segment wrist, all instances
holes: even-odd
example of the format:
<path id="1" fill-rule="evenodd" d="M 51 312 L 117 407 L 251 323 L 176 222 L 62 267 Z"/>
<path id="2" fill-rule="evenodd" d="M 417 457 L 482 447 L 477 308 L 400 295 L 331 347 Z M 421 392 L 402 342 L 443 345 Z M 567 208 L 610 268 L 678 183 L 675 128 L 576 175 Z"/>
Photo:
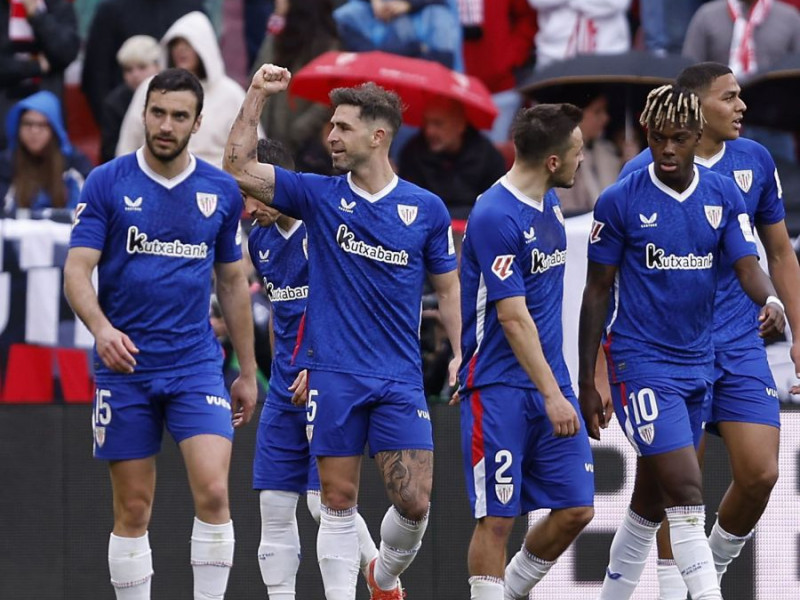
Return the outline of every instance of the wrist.
<path id="1" fill-rule="evenodd" d="M 779 298 L 773 295 L 767 296 L 764 306 L 771 304 L 777 305 L 781 310 L 783 312 L 785 312 L 785 308 L 783 304 Z"/>

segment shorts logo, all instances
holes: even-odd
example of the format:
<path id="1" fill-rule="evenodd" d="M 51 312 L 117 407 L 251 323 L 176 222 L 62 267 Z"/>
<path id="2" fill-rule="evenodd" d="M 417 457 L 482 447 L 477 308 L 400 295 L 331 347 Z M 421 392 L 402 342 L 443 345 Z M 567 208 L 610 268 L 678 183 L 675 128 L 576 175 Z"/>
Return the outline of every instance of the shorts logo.
<path id="1" fill-rule="evenodd" d="M 748 193 L 751 188 L 753 180 L 753 174 L 752 170 L 748 169 L 749 170 L 734 170 L 733 173 L 734 179 L 739 187 L 744 193 Z"/>
<path id="2" fill-rule="evenodd" d="M 414 222 L 417 217 L 418 211 L 418 207 L 409 205 L 397 204 L 397 211 L 400 218 L 406 226 L 410 226 Z"/>
<path id="3" fill-rule="evenodd" d="M 650 228 L 659 226 L 656 221 L 658 216 L 656 211 L 648 217 L 642 214 L 639 214 L 639 218 L 641 223 L 641 228 Z"/>
<path id="4" fill-rule="evenodd" d="M 755 240 L 748 215 L 746 213 L 738 214 L 738 219 L 743 236 L 746 241 L 750 242 L 755 243 Z"/>
<path id="5" fill-rule="evenodd" d="M 105 439 L 106 435 L 106 427 L 94 425 L 94 435 L 97 446 L 102 448 L 104 444 Z"/>
<path id="6" fill-rule="evenodd" d="M 124 197 L 125 211 L 132 211 L 141 212 L 143 199 L 142 197 L 137 197 L 134 201 L 126 195 Z"/>
<path id="7" fill-rule="evenodd" d="M 652 243 L 648 243 L 646 247 L 646 265 L 648 269 L 665 270 L 702 270 L 712 268 L 714 258 L 713 253 L 703 256 L 698 256 L 691 253 L 687 255 L 666 254 L 665 250 L 656 246 Z"/>
<path id="8" fill-rule="evenodd" d="M 196 202 L 199 209 L 206 218 L 210 217 L 215 211 L 217 207 L 217 194 L 198 192 L 196 194 Z"/>
<path id="9" fill-rule="evenodd" d="M 511 499 L 513 495 L 514 489 L 514 484 L 495 484 L 495 493 L 499 501 L 504 505 L 508 503 Z"/>
<path id="10" fill-rule="evenodd" d="M 404 250 L 397 251 L 387 249 L 380 245 L 372 246 L 360 240 L 356 240 L 353 232 L 351 232 L 345 224 L 341 224 L 337 231 L 336 242 L 342 250 L 350 254 L 354 254 L 379 262 L 400 266 L 407 266 L 409 261 L 409 254 Z"/>
<path id="11" fill-rule="evenodd" d="M 589 239 L 589 243 L 592 244 L 599 242 L 601 239 L 600 233 L 605 226 L 605 223 L 595 220 L 594 219 L 592 226 Z"/>
<path id="12" fill-rule="evenodd" d="M 430 418 L 429 411 L 421 409 L 417 409 L 417 416 L 422 419 L 424 419 L 429 421 L 431 420 Z"/>
<path id="13" fill-rule="evenodd" d="M 306 436 L 308 441 L 311 442 L 313 435 L 314 425 L 312 424 L 307 424 L 306 427 Z"/>
<path id="14" fill-rule="evenodd" d="M 355 199 L 349 203 L 342 197 L 340 200 L 340 205 L 338 209 L 351 215 L 356 205 Z"/>
<path id="15" fill-rule="evenodd" d="M 713 229 L 718 229 L 721 222 L 722 214 L 722 206 L 711 206 L 705 205 L 704 208 L 706 219 Z"/>
<path id="16" fill-rule="evenodd" d="M 514 259 L 514 255 L 500 255 L 496 257 L 492 265 L 491 270 L 502 282 L 513 274 L 512 265 Z"/>
<path id="17" fill-rule="evenodd" d="M 777 399 L 779 398 L 777 389 L 768 387 L 765 388 L 765 389 L 767 396 L 773 397 Z"/>
<path id="18" fill-rule="evenodd" d="M 225 398 L 217 396 L 211 395 L 206 395 L 206 400 L 208 405 L 214 405 L 222 407 L 230 411 L 231 409 L 231 405 Z"/>
<path id="19" fill-rule="evenodd" d="M 556 216 L 556 217 L 563 227 L 565 223 L 564 217 L 561 209 L 560 206 L 553 206 L 553 211 Z"/>
<path id="20" fill-rule="evenodd" d="M 655 435 L 654 425 L 651 423 L 638 427 L 638 432 L 641 439 L 645 444 L 652 445 Z"/>
<path id="21" fill-rule="evenodd" d="M 585 463 L 584 466 L 586 472 L 589 473 L 594 473 L 594 467 L 593 463 Z"/>

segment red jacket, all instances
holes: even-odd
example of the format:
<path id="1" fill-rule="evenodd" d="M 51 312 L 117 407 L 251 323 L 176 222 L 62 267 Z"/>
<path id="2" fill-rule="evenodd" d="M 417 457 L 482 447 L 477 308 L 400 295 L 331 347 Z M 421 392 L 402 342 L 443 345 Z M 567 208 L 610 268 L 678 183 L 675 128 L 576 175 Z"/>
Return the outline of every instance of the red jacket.
<path id="1" fill-rule="evenodd" d="M 484 11 L 483 36 L 477 40 L 464 40 L 463 47 L 466 72 L 480 79 L 492 94 L 514 88 L 516 83 L 513 74 L 513 70 L 523 65 L 530 59 L 536 31 L 536 14 L 526 0 L 484 0 Z"/>

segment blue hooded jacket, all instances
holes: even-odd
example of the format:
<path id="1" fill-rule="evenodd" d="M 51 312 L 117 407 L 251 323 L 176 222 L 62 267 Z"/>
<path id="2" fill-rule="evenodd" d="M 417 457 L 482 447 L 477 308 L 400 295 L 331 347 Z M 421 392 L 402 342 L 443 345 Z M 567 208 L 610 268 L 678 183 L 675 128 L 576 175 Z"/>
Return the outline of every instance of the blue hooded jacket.
<path id="1" fill-rule="evenodd" d="M 0 202 L 6 214 L 14 214 L 16 205 L 11 186 L 13 179 L 13 155 L 19 142 L 18 133 L 22 114 L 28 110 L 33 110 L 45 115 L 58 142 L 65 159 L 64 182 L 67 187 L 67 208 L 72 209 L 77 205 L 82 185 L 92 166 L 87 157 L 73 147 L 68 138 L 67 132 L 63 122 L 60 102 L 54 94 L 48 91 L 40 91 L 16 103 L 6 116 L 5 129 L 9 146 L 0 158 Z M 31 204 L 32 211 L 50 208 L 52 204 L 51 199 L 44 191 L 40 191 Z"/>

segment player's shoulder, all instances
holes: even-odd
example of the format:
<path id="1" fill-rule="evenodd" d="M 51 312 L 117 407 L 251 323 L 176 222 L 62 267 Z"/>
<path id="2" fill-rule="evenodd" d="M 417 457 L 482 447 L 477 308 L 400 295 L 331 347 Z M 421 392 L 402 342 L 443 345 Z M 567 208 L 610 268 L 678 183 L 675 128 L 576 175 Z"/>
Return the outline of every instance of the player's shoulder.
<path id="1" fill-rule="evenodd" d="M 760 163 L 769 166 L 775 164 L 768 149 L 758 142 L 744 137 L 740 137 L 726 143 L 727 151 L 731 151 L 735 155 L 745 157 L 751 160 L 755 159 Z"/>
<path id="2" fill-rule="evenodd" d="M 421 204 L 434 205 L 444 204 L 443 200 L 436 194 L 409 181 L 398 177 L 397 184 L 395 190 L 396 195 L 405 198 L 413 199 Z"/>

